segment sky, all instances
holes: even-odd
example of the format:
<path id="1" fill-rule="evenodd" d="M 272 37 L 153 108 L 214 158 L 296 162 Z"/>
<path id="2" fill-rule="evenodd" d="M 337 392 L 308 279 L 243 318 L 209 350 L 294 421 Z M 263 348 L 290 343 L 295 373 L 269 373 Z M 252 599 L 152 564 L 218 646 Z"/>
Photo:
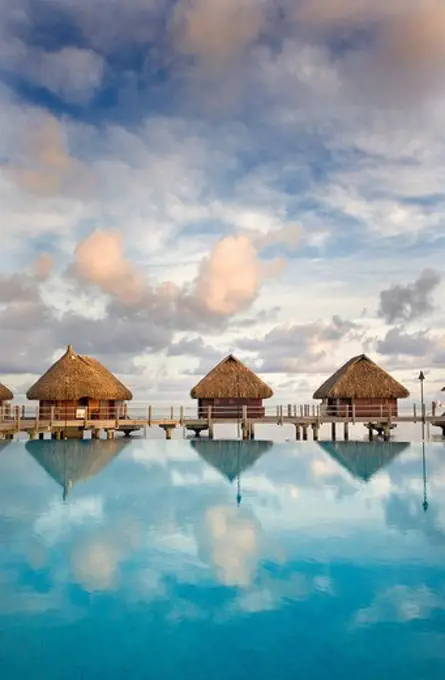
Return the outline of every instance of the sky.
<path id="1" fill-rule="evenodd" d="M 445 136 L 442 119 L 445 102 L 445 3 L 441 0 L 331 0 L 126 0 L 0 0 L 0 378 L 21 399 L 34 380 L 72 343 L 76 351 L 95 356 L 124 380 L 139 401 L 186 402 L 192 385 L 229 352 L 235 353 L 273 386 L 276 401 L 307 402 L 321 382 L 351 356 L 365 352 L 406 385 L 417 400 L 419 369 L 426 373 L 426 397 L 437 399 L 445 383 L 444 280 L 442 275 L 445 250 L 444 192 Z"/>

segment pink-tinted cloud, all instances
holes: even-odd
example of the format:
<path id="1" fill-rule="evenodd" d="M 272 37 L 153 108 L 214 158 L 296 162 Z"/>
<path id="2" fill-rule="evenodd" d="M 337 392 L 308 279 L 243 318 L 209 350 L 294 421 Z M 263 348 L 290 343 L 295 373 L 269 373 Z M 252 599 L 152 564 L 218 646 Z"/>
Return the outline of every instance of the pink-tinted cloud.
<path id="1" fill-rule="evenodd" d="M 143 297 L 146 285 L 142 275 L 125 255 L 122 235 L 118 232 L 112 231 L 98 231 L 94 232 L 84 240 L 77 245 L 72 272 L 79 280 L 96 286 L 104 292 L 127 304 L 139 304 Z"/>
<path id="2" fill-rule="evenodd" d="M 258 295 L 261 283 L 261 269 L 258 258 L 258 252 L 247 236 L 230 236 L 221 240 L 214 248 L 209 257 L 202 262 L 196 285 L 197 295 L 204 305 L 214 313 L 222 315 L 231 315 L 250 305 Z"/>
<path id="3" fill-rule="evenodd" d="M 50 197 L 66 191 L 73 193 L 86 187 L 87 173 L 79 161 L 71 156 L 69 152 L 61 123 L 53 115 L 45 114 L 40 120 L 35 129 L 30 130 L 24 137 L 21 152 L 16 162 L 12 162 L 5 167 L 6 176 L 19 188 L 41 197 Z"/>
<path id="4" fill-rule="evenodd" d="M 235 57 L 258 38 L 265 23 L 265 3 L 260 0 L 184 0 L 177 5 L 172 21 L 172 29 L 177 47 L 182 53 L 192 55 L 204 60 L 210 60 L 212 66 L 225 63 Z"/>

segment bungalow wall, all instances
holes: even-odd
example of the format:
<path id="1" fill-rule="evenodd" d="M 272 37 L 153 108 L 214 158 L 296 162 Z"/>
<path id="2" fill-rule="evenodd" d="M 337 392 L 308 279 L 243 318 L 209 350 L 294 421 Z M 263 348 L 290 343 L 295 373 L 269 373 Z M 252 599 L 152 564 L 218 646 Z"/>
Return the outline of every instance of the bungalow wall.
<path id="1" fill-rule="evenodd" d="M 243 416 L 243 407 L 247 406 L 247 418 L 260 418 L 265 416 L 265 410 L 261 398 L 256 399 L 252 398 L 248 399 L 242 398 L 220 398 L 216 399 L 198 399 L 198 417 L 207 419 L 209 406 L 212 410 L 212 418 L 241 419 Z"/>
<path id="2" fill-rule="evenodd" d="M 87 409 L 87 415 L 88 419 L 101 420 L 111 420 L 116 418 L 118 411 L 122 414 L 124 402 L 113 400 L 96 400 L 88 398 L 83 398 L 76 400 L 45 400 L 39 402 L 39 416 L 41 420 L 49 420 L 54 408 L 54 419 L 59 420 L 75 420 L 80 414 L 81 410 Z"/>
<path id="3" fill-rule="evenodd" d="M 332 399 L 324 400 L 323 403 L 327 408 L 328 415 L 340 417 L 352 417 L 354 404 L 355 410 L 355 417 L 377 419 L 380 417 L 396 417 L 398 414 L 398 403 L 397 399 L 372 398 L 362 399 L 352 399 L 340 398 L 338 399 Z"/>

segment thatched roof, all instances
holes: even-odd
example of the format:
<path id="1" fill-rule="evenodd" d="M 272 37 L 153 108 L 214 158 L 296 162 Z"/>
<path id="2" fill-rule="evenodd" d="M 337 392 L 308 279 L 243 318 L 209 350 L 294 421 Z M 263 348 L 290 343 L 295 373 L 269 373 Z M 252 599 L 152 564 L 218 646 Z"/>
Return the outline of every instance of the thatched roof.
<path id="1" fill-rule="evenodd" d="M 313 395 L 313 399 L 343 398 L 354 399 L 381 398 L 390 399 L 407 398 L 410 392 L 364 354 L 351 359 L 330 377 Z"/>
<path id="2" fill-rule="evenodd" d="M 272 448 L 274 442 L 268 441 L 252 441 L 224 440 L 217 441 L 196 439 L 191 441 L 192 446 L 203 460 L 221 473 L 226 478 L 231 482 L 244 471 L 254 465 L 260 457 Z"/>
<path id="3" fill-rule="evenodd" d="M 45 400 L 52 401 L 59 400 L 70 401 L 88 397 L 93 399 L 106 400 L 132 400 L 132 393 L 112 374 L 97 360 L 89 357 L 76 354 L 70 344 L 65 354 L 27 391 L 27 398 L 33 400 Z"/>
<path id="4" fill-rule="evenodd" d="M 265 399 L 273 396 L 273 390 L 265 383 L 250 369 L 246 366 L 236 357 L 230 354 L 210 371 L 191 391 L 191 397 L 195 399 L 238 398 L 244 398 Z"/>
<path id="5" fill-rule="evenodd" d="M 1 383 L 0 384 L 0 403 L 3 402 L 8 401 L 13 399 L 13 393 L 6 387 Z"/>
<path id="6" fill-rule="evenodd" d="M 65 498 L 72 486 L 81 481 L 85 481 L 101 472 L 122 450 L 128 443 L 128 439 L 121 438 L 114 440 L 69 440 L 59 441 L 51 440 L 26 442 L 26 448 L 28 452 L 51 477 L 63 488 Z"/>
<path id="7" fill-rule="evenodd" d="M 409 443 L 397 442 L 319 442 L 320 447 L 334 459 L 355 478 L 367 482 L 378 472 L 385 467 L 395 458 L 400 455 L 409 447 Z"/>

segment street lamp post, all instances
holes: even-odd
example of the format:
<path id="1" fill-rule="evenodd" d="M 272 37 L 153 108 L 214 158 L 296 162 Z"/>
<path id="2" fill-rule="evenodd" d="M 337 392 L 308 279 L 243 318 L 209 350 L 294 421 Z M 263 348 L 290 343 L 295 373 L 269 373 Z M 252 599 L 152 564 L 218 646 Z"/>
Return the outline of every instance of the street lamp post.
<path id="1" fill-rule="evenodd" d="M 423 385 L 425 378 L 423 371 L 420 371 L 418 378 L 420 382 L 421 401 L 422 423 L 422 439 L 426 438 L 425 437 L 425 415 L 424 392 L 424 385 Z"/>

